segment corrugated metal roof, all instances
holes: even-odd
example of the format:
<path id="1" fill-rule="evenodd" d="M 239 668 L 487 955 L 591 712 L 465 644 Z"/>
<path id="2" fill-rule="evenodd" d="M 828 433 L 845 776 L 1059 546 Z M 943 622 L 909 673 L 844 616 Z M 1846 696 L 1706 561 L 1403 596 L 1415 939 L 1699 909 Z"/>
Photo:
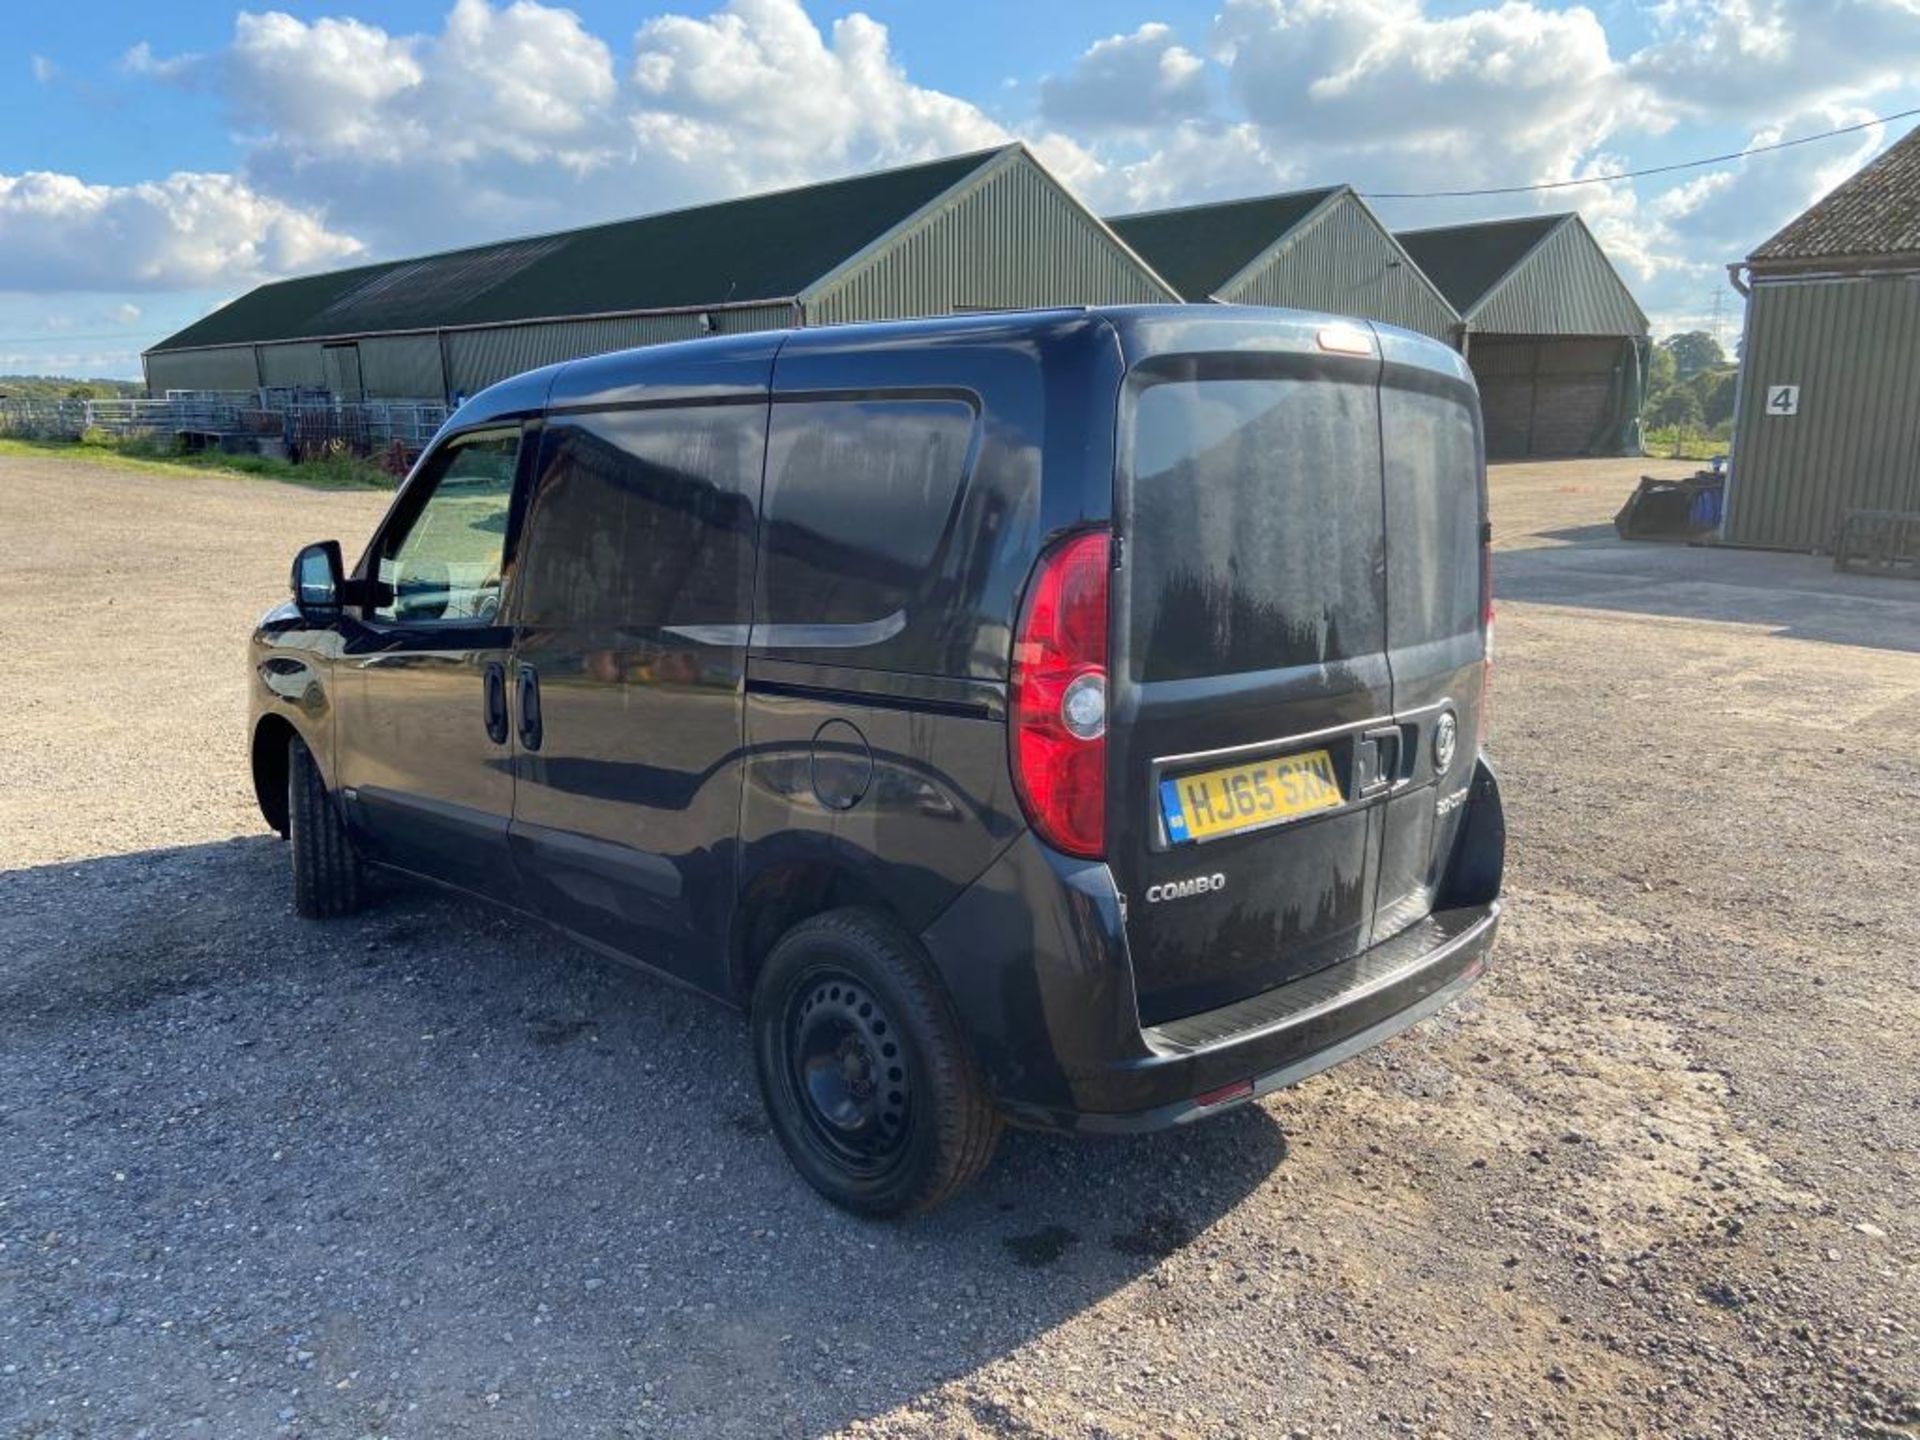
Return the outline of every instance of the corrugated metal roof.
<path id="1" fill-rule="evenodd" d="M 1223 303 L 1269 305 L 1321 311 L 1395 324 L 1452 344 L 1462 321 L 1437 288 L 1433 286 L 1358 195 L 1344 187 L 1215 293 Z"/>
<path id="2" fill-rule="evenodd" d="M 356 333 L 500 323 L 538 318 L 663 309 L 789 298 L 1002 153 L 994 150 L 794 189 L 559 233 L 278 282 L 260 287 L 156 345 L 155 351 Z"/>
<path id="3" fill-rule="evenodd" d="M 1344 186 L 1336 186 L 1109 218 L 1107 224 L 1189 302 L 1203 302 Z"/>
<path id="4" fill-rule="evenodd" d="M 1474 333 L 1580 336 L 1644 336 L 1649 329 L 1647 317 L 1601 247 L 1578 216 L 1569 216 L 1558 225 L 1478 301 L 1466 318 Z"/>
<path id="5" fill-rule="evenodd" d="M 1757 263 L 1920 252 L 1920 126 L 1916 128 L 1762 244 L 1748 258 Z"/>
<path id="6" fill-rule="evenodd" d="M 1504 277 L 1567 218 L 1567 214 L 1553 214 L 1398 232 L 1396 237 L 1427 276 L 1463 316 L 1468 314 Z"/>

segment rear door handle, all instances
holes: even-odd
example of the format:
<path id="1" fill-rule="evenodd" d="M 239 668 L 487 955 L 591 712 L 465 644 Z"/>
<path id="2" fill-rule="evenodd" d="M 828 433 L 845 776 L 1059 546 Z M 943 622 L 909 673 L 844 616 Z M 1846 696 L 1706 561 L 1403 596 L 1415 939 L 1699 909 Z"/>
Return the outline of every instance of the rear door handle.
<path id="1" fill-rule="evenodd" d="M 536 751 L 540 748 L 543 732 L 538 674 L 533 666 L 524 664 L 519 667 L 517 678 L 517 692 L 519 715 L 519 734 L 522 747 L 529 751 Z"/>
<path id="2" fill-rule="evenodd" d="M 1401 780 L 1402 732 L 1398 726 L 1370 730 L 1358 738 L 1356 752 L 1356 796 L 1362 798 L 1383 793 L 1395 786 Z"/>
<path id="3" fill-rule="evenodd" d="M 509 729 L 508 707 L 506 691 L 505 666 L 501 661 L 488 662 L 484 677 L 484 714 L 486 733 L 492 743 L 503 744 L 507 741 Z"/>

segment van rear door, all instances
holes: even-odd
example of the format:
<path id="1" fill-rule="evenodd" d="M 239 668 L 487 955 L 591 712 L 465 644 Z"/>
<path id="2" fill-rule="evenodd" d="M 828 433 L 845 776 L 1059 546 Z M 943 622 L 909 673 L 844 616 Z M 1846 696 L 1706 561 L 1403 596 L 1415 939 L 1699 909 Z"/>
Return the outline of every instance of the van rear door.
<path id="1" fill-rule="evenodd" d="M 1108 748 L 1108 858 L 1124 896 L 1142 1021 L 1148 1025 L 1228 1004 L 1351 957 L 1371 943 L 1387 797 L 1403 763 L 1388 656 L 1386 507 L 1383 496 L 1378 358 L 1370 331 L 1301 315 L 1222 309 L 1209 316 L 1136 315 L 1119 323 L 1131 368 L 1120 401 L 1115 507 L 1120 556 L 1113 578 L 1113 688 Z"/>
<path id="2" fill-rule="evenodd" d="M 1374 927 L 1376 943 L 1400 932 L 1432 911 L 1465 809 L 1463 802 L 1473 774 L 1484 703 L 1487 604 L 1482 567 L 1489 524 L 1480 410 L 1469 371 L 1461 357 L 1432 342 L 1382 328 L 1380 396 L 1387 534 L 1387 630 L 1396 712 L 1407 746 L 1400 781 L 1387 805 Z"/>

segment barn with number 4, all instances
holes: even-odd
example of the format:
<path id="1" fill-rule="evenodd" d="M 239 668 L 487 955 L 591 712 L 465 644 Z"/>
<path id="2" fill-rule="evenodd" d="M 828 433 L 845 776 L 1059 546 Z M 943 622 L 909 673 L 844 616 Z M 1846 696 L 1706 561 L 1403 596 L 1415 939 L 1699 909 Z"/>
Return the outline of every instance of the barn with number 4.
<path id="1" fill-rule="evenodd" d="M 1734 284 L 1748 294 L 1730 474 L 1722 536 L 1732 544 L 1804 550 L 1833 550 L 1849 514 L 1887 516 L 1920 512 L 1920 129 L 1916 129 L 1753 251 L 1744 264 L 1731 267 Z"/>

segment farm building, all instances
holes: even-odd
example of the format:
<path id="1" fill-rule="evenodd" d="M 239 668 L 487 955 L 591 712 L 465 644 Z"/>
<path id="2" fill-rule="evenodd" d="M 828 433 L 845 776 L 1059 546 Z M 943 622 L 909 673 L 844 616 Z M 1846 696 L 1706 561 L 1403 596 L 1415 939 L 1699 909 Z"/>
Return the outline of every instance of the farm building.
<path id="1" fill-rule="evenodd" d="M 1464 349 L 1481 391 L 1490 459 L 1639 454 L 1639 421 L 1648 349 L 1648 319 L 1579 215 L 1567 213 L 1400 232 L 1397 237 L 1424 274 L 1444 293 L 1464 322 Z"/>
<path id="2" fill-rule="evenodd" d="M 700 335 L 952 312 L 1063 304 L 1169 301 L 1178 296 L 1018 143 L 1002 148 L 853 178 L 554 234 L 288 280 L 259 287 L 155 346 L 143 356 L 149 392 L 290 386 L 323 388 L 342 398 L 447 398 L 553 361 Z"/>
<path id="3" fill-rule="evenodd" d="M 1294 306 L 1389 322 L 1456 344 L 1461 321 L 1453 307 L 1350 186 L 1340 186 L 1110 218 L 1108 224 L 1188 301 Z"/>
<path id="4" fill-rule="evenodd" d="M 1737 544 L 1807 550 L 1834 548 L 1839 524 L 1849 510 L 1920 511 L 1920 131 L 1916 129 L 1753 251 L 1732 278 L 1748 294 L 1723 538 Z"/>

